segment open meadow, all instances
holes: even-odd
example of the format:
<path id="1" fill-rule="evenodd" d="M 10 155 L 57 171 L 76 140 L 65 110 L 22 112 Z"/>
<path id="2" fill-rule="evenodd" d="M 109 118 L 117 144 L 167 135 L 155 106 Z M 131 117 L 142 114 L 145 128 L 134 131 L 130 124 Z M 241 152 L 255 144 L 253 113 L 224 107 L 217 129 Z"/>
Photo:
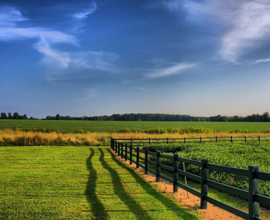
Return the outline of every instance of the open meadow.
<path id="1" fill-rule="evenodd" d="M 270 122 L 181 122 L 158 122 L 148 121 L 150 122 L 142 121 L 86 121 L 42 120 L 0 120 L 0 130 L 11 129 L 15 130 L 30 131 L 53 132 L 53 131 L 61 133 L 76 133 L 99 132 L 109 133 L 116 132 L 122 132 L 126 133 L 131 132 L 154 133 L 158 133 L 160 129 L 160 133 L 185 133 L 192 132 L 192 127 L 195 133 L 201 133 L 224 132 L 228 133 L 235 132 L 241 133 L 264 132 L 270 133 Z"/>
<path id="2" fill-rule="evenodd" d="M 86 219 L 180 219 L 198 219 L 198 216 L 191 214 L 182 208 L 173 200 L 161 193 L 143 179 L 130 168 L 118 161 L 112 153 L 105 148 L 73 147 L 52 147 L 32 146 L 30 147 L 0 147 L 0 198 L 0 219 Z"/>
<path id="3" fill-rule="evenodd" d="M 119 219 L 119 217 L 126 219 L 155 219 L 157 215 L 161 219 L 172 218 L 183 219 L 194 219 L 201 218 L 184 210 L 172 200 L 162 195 L 143 180 L 130 168 L 117 161 L 114 157 L 106 148 L 97 146 L 109 146 L 112 138 L 128 138 L 141 139 L 197 137 L 260 136 L 269 136 L 270 123 L 198 122 L 122 122 L 76 121 L 11 120 L 0 120 L 0 163 L 1 187 L 0 216 L 4 219 L 57 219 L 61 218 L 70 219 Z M 197 160 L 208 158 L 210 163 L 246 169 L 248 165 L 255 164 L 259 166 L 261 171 L 269 172 L 270 156 L 270 142 L 258 142 L 256 138 L 255 141 L 249 143 L 239 142 L 212 143 L 162 144 L 152 144 L 148 146 L 153 150 L 157 150 L 169 154 L 176 153 L 190 159 Z M 219 182 L 247 190 L 248 184 L 246 179 L 240 179 L 235 175 L 225 175 L 221 173 L 210 172 L 210 177 Z M 229 194 L 210 189 L 209 192 L 211 196 L 243 210 L 247 210 L 246 202 Z M 261 181 L 260 190 L 264 195 L 269 196 L 269 182 Z M 187 165 L 186 170 L 200 176 L 200 170 Z M 261 215 L 265 220 L 270 218 L 269 210 L 261 210 Z M 188 184 L 200 191 L 200 185 L 189 180 Z"/>
<path id="4" fill-rule="evenodd" d="M 67 146 L 71 145 L 76 146 L 84 145 L 89 146 L 109 146 L 111 138 L 140 138 L 159 138 L 210 137 L 217 136 L 222 137 L 227 136 L 265 136 L 269 135 L 270 127 L 270 123 L 260 122 L 175 122 L 141 122 L 119 121 L 60 121 L 54 120 L 49 121 L 45 120 L 0 120 L 0 145 L 5 146 L 24 146 L 39 145 L 48 146 L 63 145 Z"/>

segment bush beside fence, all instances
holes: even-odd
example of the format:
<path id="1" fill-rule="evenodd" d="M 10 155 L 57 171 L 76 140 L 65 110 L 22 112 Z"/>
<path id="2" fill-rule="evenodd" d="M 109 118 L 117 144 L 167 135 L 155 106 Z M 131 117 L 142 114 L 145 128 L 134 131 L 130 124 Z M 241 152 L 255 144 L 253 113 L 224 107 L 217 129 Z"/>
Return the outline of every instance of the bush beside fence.
<path id="1" fill-rule="evenodd" d="M 122 158 L 130 161 L 130 164 L 135 163 L 137 168 L 142 167 L 145 171 L 145 175 L 150 172 L 155 174 L 157 183 L 162 178 L 172 183 L 174 192 L 178 192 L 178 187 L 180 187 L 196 196 L 201 198 L 201 203 L 200 205 L 201 209 L 207 209 L 207 204 L 208 202 L 212 204 L 228 211 L 236 215 L 245 219 L 259 219 L 259 210 L 260 204 L 267 206 L 270 204 L 270 197 L 259 194 L 259 180 L 270 181 L 270 173 L 262 172 L 259 171 L 259 167 L 255 165 L 250 165 L 248 170 L 225 166 L 218 165 L 209 163 L 207 159 L 203 159 L 202 161 L 191 160 L 186 158 L 182 158 L 175 154 L 172 156 L 168 155 L 164 155 L 159 152 L 152 152 L 147 149 L 141 149 L 140 146 L 134 146 L 134 139 L 125 139 L 119 140 L 111 139 L 111 148 Z M 210 179 L 208 174 L 209 170 L 229 173 L 247 177 L 249 180 L 249 189 L 248 191 L 217 182 Z M 249 205 L 249 209 L 248 213 L 227 204 L 208 196 L 208 185 L 216 189 L 224 191 L 232 195 L 246 199 Z M 178 163 L 180 162 L 194 165 L 201 168 L 201 176 L 187 172 L 178 168 Z M 201 192 L 198 191 L 178 181 L 179 175 L 181 175 L 201 184 Z M 173 162 L 173 166 L 169 166 L 161 163 L 161 158 L 165 158 Z M 161 168 L 173 173 L 173 178 L 161 174 Z M 148 156 L 155 156 L 155 161 L 151 160 Z M 155 170 L 149 168 L 149 164 L 154 165 Z M 143 139 L 148 141 L 151 145 L 151 139 Z M 140 160 L 145 162 L 140 164 Z M 142 158 L 141 154 L 145 155 Z"/>

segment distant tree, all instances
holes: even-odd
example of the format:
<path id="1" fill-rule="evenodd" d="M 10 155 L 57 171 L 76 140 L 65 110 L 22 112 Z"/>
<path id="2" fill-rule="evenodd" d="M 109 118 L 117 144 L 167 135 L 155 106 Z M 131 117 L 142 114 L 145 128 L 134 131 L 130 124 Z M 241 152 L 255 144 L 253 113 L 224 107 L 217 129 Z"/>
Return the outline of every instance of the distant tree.
<path id="1" fill-rule="evenodd" d="M 19 119 L 19 115 L 18 112 L 15 112 L 13 115 L 13 119 Z"/>
<path id="2" fill-rule="evenodd" d="M 21 117 L 24 119 L 28 119 L 27 115 L 25 114 Z"/>
<path id="3" fill-rule="evenodd" d="M 1 119 L 7 119 L 8 118 L 6 114 L 7 113 L 2 112 L 1 115 Z"/>
<path id="4" fill-rule="evenodd" d="M 12 113 L 10 111 L 8 114 L 8 119 L 13 119 Z"/>
<path id="5" fill-rule="evenodd" d="M 270 113 L 267 112 L 263 113 L 262 118 L 263 123 L 264 122 L 268 122 L 270 117 L 269 118 L 269 114 Z"/>
<path id="6" fill-rule="evenodd" d="M 55 118 L 55 120 L 61 120 L 61 117 L 58 113 Z"/>

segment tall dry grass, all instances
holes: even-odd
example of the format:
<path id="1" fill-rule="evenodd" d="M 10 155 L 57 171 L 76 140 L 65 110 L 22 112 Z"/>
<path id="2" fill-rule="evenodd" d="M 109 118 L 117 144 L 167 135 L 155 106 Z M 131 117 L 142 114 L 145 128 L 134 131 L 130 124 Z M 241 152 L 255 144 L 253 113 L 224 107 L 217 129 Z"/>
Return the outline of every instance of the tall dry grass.
<path id="1" fill-rule="evenodd" d="M 266 134 L 260 133 L 250 133 L 246 134 L 236 133 L 214 132 L 212 133 L 176 134 L 177 133 L 172 134 L 168 133 L 162 134 L 131 133 L 104 133 L 100 132 L 86 133 L 80 134 L 68 133 L 64 133 L 50 132 L 52 133 L 34 132 L 18 131 L 10 130 L 0 130 L 0 146 L 37 146 L 41 145 L 48 146 L 56 146 L 54 145 L 63 146 L 69 145 L 76 146 L 84 145 L 89 146 L 94 146 L 109 145 L 111 138 L 128 139 L 132 138 L 135 139 L 141 139 L 152 138 L 150 139 L 159 138 L 178 138 L 205 137 L 212 137 L 217 136 L 221 137 L 228 136 L 240 137 L 247 136 L 262 136 Z"/>

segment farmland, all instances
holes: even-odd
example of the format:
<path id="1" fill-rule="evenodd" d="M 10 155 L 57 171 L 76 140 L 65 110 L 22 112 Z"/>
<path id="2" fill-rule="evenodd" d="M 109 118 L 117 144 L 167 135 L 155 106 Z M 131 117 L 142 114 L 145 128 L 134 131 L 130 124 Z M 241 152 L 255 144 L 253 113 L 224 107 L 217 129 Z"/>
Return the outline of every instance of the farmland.
<path id="1" fill-rule="evenodd" d="M 121 210 L 126 210 L 120 214 L 125 218 L 137 218 L 141 215 L 134 213 L 149 211 L 149 219 L 165 211 L 167 217 L 169 207 L 164 207 L 164 203 L 155 207 L 156 213 L 152 211 L 145 205 L 133 209 L 127 203 L 135 201 L 139 204 L 147 204 L 150 198 L 131 197 L 131 193 L 137 194 L 137 189 L 123 184 L 120 196 L 116 191 L 116 182 L 123 181 L 145 183 L 133 177 L 125 177 L 120 175 L 120 171 L 125 173 L 128 168 L 123 169 L 118 166 L 105 163 L 101 157 L 110 158 L 107 149 L 98 147 L 90 148 L 86 146 L 109 146 L 111 138 L 167 138 L 209 136 L 239 136 L 268 135 L 270 123 L 230 122 L 126 122 L 72 121 L 17 120 L 0 120 L 0 148 L 0 170 L 2 190 L 0 194 L 3 199 L 0 203 L 1 216 L 5 219 L 12 218 L 29 218 L 38 219 L 43 214 L 47 219 L 64 218 L 69 219 L 100 218 L 99 213 L 106 213 L 108 219 L 117 219 L 116 215 Z M 212 143 L 163 145 L 153 146 L 153 150 L 160 150 L 169 154 L 176 152 L 181 156 L 182 152 L 186 158 L 197 160 L 208 158 L 210 163 L 243 168 L 247 168 L 248 165 L 255 164 L 259 166 L 261 171 L 270 172 L 269 167 L 270 162 L 269 153 L 270 146 L 269 142 L 255 142 L 249 143 Z M 246 179 L 240 179 L 236 176 L 225 176 L 220 173 L 212 172 L 210 177 L 220 182 L 247 189 Z M 269 197 L 269 183 L 261 182 L 261 192 Z M 201 172 L 191 166 L 186 166 L 188 171 L 198 174 Z M 213 191 L 215 198 L 223 195 L 219 192 Z M 116 197 L 119 201 L 119 207 L 114 206 Z M 105 173 L 110 174 L 110 180 L 104 178 Z M 195 217 L 187 213 L 188 218 L 183 215 L 183 219 Z M 233 199 L 232 203 L 241 203 L 237 199 Z M 146 188 L 142 187 L 140 193 L 145 193 Z M 93 192 L 88 195 L 87 187 Z M 128 195 L 128 200 L 126 204 L 124 197 Z M 172 206 L 176 206 L 164 197 Z M 14 145 L 24 146 L 26 147 L 14 147 Z M 104 186 L 107 191 L 103 193 Z M 106 187 L 102 183 L 108 183 Z M 176 213 L 170 213 L 172 217 Z M 65 145 L 65 147 L 55 147 L 60 146 Z"/>
<path id="2" fill-rule="evenodd" d="M 270 122 L 150 122 L 152 121 L 147 122 L 139 121 L 140 122 L 128 121 L 73 121 L 41 120 L 0 120 L 0 130 L 11 129 L 15 130 L 30 131 L 52 132 L 53 131 L 63 133 L 74 133 L 97 132 L 122 132 L 126 133 L 131 132 L 141 132 L 145 133 L 146 130 L 150 130 L 146 133 L 151 133 L 151 129 L 153 134 L 159 127 L 162 133 L 166 133 L 166 130 L 161 130 L 164 129 L 169 129 L 173 128 L 178 129 L 181 133 L 181 129 L 190 128 L 194 128 L 201 129 L 201 133 L 208 132 L 224 132 L 228 133 L 233 132 L 239 133 L 262 132 L 270 132 Z M 167 133 L 171 133 L 168 130 Z"/>
<path id="3" fill-rule="evenodd" d="M 173 200 L 162 194 L 135 173 L 132 169 L 116 160 L 114 156 L 106 148 L 72 147 L 32 147 L 0 147 L 0 173 L 1 177 L 0 182 L 0 194 L 1 198 L 0 203 L 0 218 L 3 219 L 156 219 L 157 215 L 161 219 L 199 219 L 194 215 L 189 213 L 183 209 Z"/>
<path id="4" fill-rule="evenodd" d="M 200 144 L 196 143 L 190 144 L 185 144 L 163 145 L 149 147 L 149 149 L 153 151 L 158 150 L 167 154 L 172 155 L 173 152 L 178 153 L 180 157 L 184 156 L 186 158 L 200 161 L 204 158 L 208 159 L 210 163 L 226 166 L 248 169 L 248 165 L 258 165 L 260 170 L 266 172 L 270 172 L 270 142 L 264 142 L 260 143 L 256 142 L 252 142 L 250 143 L 206 143 Z M 222 172 L 210 171 L 209 177 L 214 180 L 225 184 L 234 186 L 243 189 L 248 190 L 248 179 L 245 177 L 240 177 L 237 175 L 231 174 L 227 174 Z M 260 193 L 270 197 L 270 181 L 261 181 L 260 186 Z M 189 166 L 187 165 L 186 169 L 190 172 L 199 175 L 202 173 L 199 167 L 191 165 Z M 168 163 L 165 159 L 164 163 Z"/>
<path id="5" fill-rule="evenodd" d="M 270 123 L 258 122 L 259 123 L 243 122 L 150 122 L 98 121 L 61 121 L 53 120 L 49 121 L 43 120 L 0 120 L 0 145 L 5 146 L 19 146 L 44 145 L 42 146 L 69 145 L 78 146 L 82 145 L 91 146 L 99 146 L 110 145 L 110 138 L 166 138 L 195 137 L 232 136 L 265 136 L 269 135 Z"/>

